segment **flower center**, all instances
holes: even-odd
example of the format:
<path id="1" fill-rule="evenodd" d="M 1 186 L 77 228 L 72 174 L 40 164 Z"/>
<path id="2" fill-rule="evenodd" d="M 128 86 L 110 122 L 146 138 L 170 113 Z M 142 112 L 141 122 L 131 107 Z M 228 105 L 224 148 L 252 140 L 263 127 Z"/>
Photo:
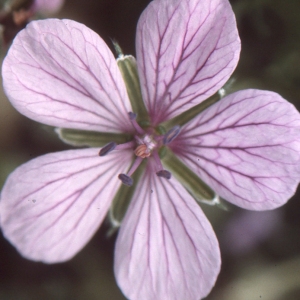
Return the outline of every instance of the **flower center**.
<path id="1" fill-rule="evenodd" d="M 136 156 L 136 158 L 127 174 L 119 174 L 118 177 L 122 182 L 124 184 L 128 186 L 133 186 L 133 180 L 131 176 L 136 170 L 144 159 L 150 158 L 150 157 L 154 159 L 157 171 L 156 172 L 157 176 L 167 179 L 171 179 L 171 173 L 163 168 L 158 152 L 159 148 L 172 142 L 178 135 L 180 131 L 180 127 L 176 126 L 169 131 L 164 135 L 160 135 L 155 133 L 154 129 L 151 128 L 146 131 L 136 122 L 136 114 L 130 112 L 128 115 L 136 132 L 134 140 L 127 143 L 118 145 L 114 142 L 111 142 L 106 145 L 100 150 L 99 155 L 103 156 L 114 150 L 134 149 L 133 151 Z"/>
<path id="2" fill-rule="evenodd" d="M 153 150 L 157 147 L 158 143 L 155 140 L 154 136 L 147 134 L 146 134 L 141 138 L 138 136 L 135 137 L 136 141 L 138 145 L 134 152 L 136 156 L 143 158 L 146 158 L 150 156 Z"/>

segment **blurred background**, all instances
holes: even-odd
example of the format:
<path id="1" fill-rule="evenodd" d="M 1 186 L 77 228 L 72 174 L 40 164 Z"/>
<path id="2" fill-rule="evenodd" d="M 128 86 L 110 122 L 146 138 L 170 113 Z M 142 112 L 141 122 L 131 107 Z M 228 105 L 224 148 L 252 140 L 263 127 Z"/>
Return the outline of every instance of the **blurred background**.
<path id="1" fill-rule="evenodd" d="M 219 239 L 223 262 L 221 272 L 215 286 L 207 300 L 300 300 L 300 205 L 299 192 L 284 206 L 276 210 L 267 212 L 250 212 L 231 206 L 229 212 L 212 207 L 202 207 L 210 220 Z M 231 0 L 242 42 L 241 58 L 229 88 L 232 91 L 247 88 L 257 88 L 276 91 L 300 109 L 300 0 Z M 113 273 L 113 256 L 115 237 L 107 238 L 108 224 L 103 224 L 90 243 L 72 260 L 64 264 L 47 265 L 23 259 L 11 245 L 0 235 L 0 300 L 68 299 L 77 300 L 120 300 L 125 298 L 116 285 Z M 8 174 L 21 164 L 39 155 L 70 148 L 57 138 L 52 129 L 25 118 L 13 109 L 1 89 L 0 94 L 0 189 Z M 83 23 L 98 33 L 112 49 L 111 38 L 116 38 L 126 54 L 135 54 L 134 43 L 136 25 L 140 14 L 150 1 L 144 0 L 67 0 L 63 8 L 54 16 L 60 18 L 69 18 Z M 5 55 L 6 49 L 2 48 L 2 60 Z"/>

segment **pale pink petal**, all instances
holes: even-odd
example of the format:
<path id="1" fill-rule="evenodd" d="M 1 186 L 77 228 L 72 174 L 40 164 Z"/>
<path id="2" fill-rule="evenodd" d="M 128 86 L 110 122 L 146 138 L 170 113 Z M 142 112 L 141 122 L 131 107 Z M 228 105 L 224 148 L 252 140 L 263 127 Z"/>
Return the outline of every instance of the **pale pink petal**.
<path id="1" fill-rule="evenodd" d="M 59 11 L 62 7 L 65 1 L 63 0 L 35 0 L 33 6 L 33 10 L 36 12 L 44 14 L 53 14 Z"/>
<path id="2" fill-rule="evenodd" d="M 240 48 L 240 42 L 237 30 L 235 18 L 231 6 L 227 0 L 171 0 L 167 1 L 153 0 L 141 16 L 138 24 L 136 44 L 138 64 L 144 100 L 149 112 L 153 119 L 155 124 L 172 117 L 203 101 L 216 92 L 229 78 L 235 68 L 239 58 Z"/>
<path id="3" fill-rule="evenodd" d="M 115 259 L 115 273 L 118 284 L 125 295 L 131 300 L 151 300 L 155 299 L 172 300 L 196 300 L 206 296 L 214 285 L 220 269 L 220 256 L 218 243 L 214 231 L 199 206 L 183 187 L 174 179 L 167 180 L 159 177 L 148 169 L 143 176 L 124 219 L 116 242 Z"/>
<path id="4" fill-rule="evenodd" d="M 122 156 L 116 151 L 104 157 L 98 157 L 98 149 L 90 149 L 72 150 L 44 155 L 21 166 L 12 173 L 7 180 L 2 190 L 0 203 L 1 227 L 5 237 L 18 249 L 23 256 L 30 259 L 49 263 L 65 261 L 71 258 L 84 247 L 94 234 L 103 220 L 107 212 L 120 183 L 117 174 L 127 172 L 131 159 L 131 152 L 122 151 Z"/>
<path id="5" fill-rule="evenodd" d="M 227 96 L 203 112 L 184 127 L 179 135 L 172 145 L 174 152 L 211 187 L 222 197 L 230 202 L 246 209 L 259 210 L 272 209 L 282 205 L 294 194 L 300 179 L 300 115 L 294 106 L 275 93 L 267 91 L 253 90 L 243 90 Z"/>
<path id="6" fill-rule="evenodd" d="M 124 83 L 113 55 L 102 39 L 94 32 L 82 24 L 69 20 L 48 19 L 41 21 L 33 21 L 17 35 L 4 61 L 2 70 L 4 89 L 9 99 L 17 110 L 28 117 L 40 122 L 59 127 L 84 129 L 110 132 L 130 130 L 131 126 L 127 115 L 131 108 Z"/>

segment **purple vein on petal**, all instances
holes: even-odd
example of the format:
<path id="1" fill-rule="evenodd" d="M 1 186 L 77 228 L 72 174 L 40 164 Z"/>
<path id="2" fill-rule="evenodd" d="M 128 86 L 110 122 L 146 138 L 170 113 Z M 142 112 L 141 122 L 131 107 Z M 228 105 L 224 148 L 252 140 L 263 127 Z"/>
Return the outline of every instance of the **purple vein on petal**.
<path id="1" fill-rule="evenodd" d="M 236 193 L 235 191 L 231 189 L 224 183 L 216 177 L 209 170 L 209 168 L 204 168 L 197 164 L 192 160 L 191 161 L 190 156 L 182 154 L 184 155 L 181 156 L 187 160 L 184 161 L 189 161 L 191 166 L 193 164 L 195 169 L 196 168 L 200 168 L 203 173 L 205 173 L 216 182 L 225 189 L 231 192 L 233 195 L 238 196 L 245 201 L 253 203 L 260 203 L 265 201 L 266 200 L 262 201 L 249 200 L 241 194 Z M 257 175 L 255 176 L 251 176 L 247 174 L 240 171 L 235 170 L 230 167 L 216 162 L 200 155 L 196 156 L 200 159 L 201 157 L 205 162 L 209 162 L 214 165 L 219 169 L 219 168 L 223 168 L 229 171 L 229 173 L 233 180 L 236 180 L 233 174 L 236 174 L 244 177 L 250 180 L 259 184 L 262 184 L 256 180 L 259 178 L 271 178 L 271 176 L 261 176 Z M 283 176 L 278 177 L 274 176 L 272 176 L 272 178 L 276 178 L 282 181 L 283 177 Z M 267 191 L 263 191 L 267 196 Z M 238 182 L 236 182 L 236 185 L 239 186 Z M 249 189 L 248 192 L 251 192 L 251 189 Z M 272 190 L 271 187 L 267 188 Z"/>
<path id="2" fill-rule="evenodd" d="M 81 24 L 68 20 L 52 20 L 35 21 L 29 24 L 17 37 L 12 45 L 4 62 L 2 70 L 5 90 L 12 103 L 20 112 L 33 119 L 54 126 L 61 127 L 113 132 L 130 131 L 131 125 L 127 117 L 127 113 L 131 108 L 123 80 L 113 55 L 107 46 L 96 33 Z"/>
<path id="3" fill-rule="evenodd" d="M 240 46 L 233 13 L 227 1 L 208 1 L 204 4 L 194 1 L 173 1 L 167 4 L 156 1 L 152 2 L 141 16 L 137 31 L 137 57 L 145 101 L 150 113 L 153 117 L 154 123 L 159 123 L 164 119 L 173 117 L 183 111 L 203 101 L 215 92 L 227 81 L 237 62 Z M 175 34 L 178 39 L 172 39 Z"/>
<path id="4" fill-rule="evenodd" d="M 18 249 L 26 257 L 47 262 L 59 262 L 70 258 L 80 250 L 91 237 L 102 221 L 106 214 L 116 190 L 120 184 L 117 175 L 117 171 L 126 171 L 129 167 L 132 155 L 129 150 L 121 155 L 113 154 L 108 157 L 99 158 L 97 149 L 82 149 L 80 150 L 71 150 L 59 153 L 49 154 L 35 159 L 23 165 L 11 174 L 4 186 L 1 196 L 1 223 L 4 234 Z M 19 191 L 13 188 L 17 182 Z"/>
<path id="5" fill-rule="evenodd" d="M 88 184 L 83 187 L 73 190 L 71 194 L 68 195 L 59 202 L 56 203 L 52 206 L 45 210 L 39 214 L 31 217 L 32 218 L 37 218 L 42 216 L 52 210 L 65 203 L 65 201 L 69 199 L 73 196 L 78 196 L 70 205 L 69 207 L 75 204 L 81 194 L 87 189 L 96 181 L 101 178 L 102 173 L 101 175 L 100 173 L 95 179 L 91 180 L 89 184 Z M 93 169 L 99 168 L 99 166 L 103 167 L 107 164 L 111 167 L 111 163 L 110 162 L 106 162 L 106 163 L 98 163 L 100 164 L 93 166 L 95 167 L 89 167 L 85 169 L 83 169 L 75 173 L 77 175 L 86 171 L 93 171 Z M 70 179 L 74 174 L 69 174 L 65 176 L 52 181 L 47 182 L 47 186 L 49 186 L 54 183 L 59 182 L 64 179 Z M 33 191 L 29 194 L 25 196 L 24 195 L 24 199 L 34 194 L 40 190 L 41 190 L 46 186 L 43 186 L 38 189 Z M 109 181 L 116 175 L 112 173 L 110 180 L 107 181 Z M 64 180 L 60 185 L 64 185 Z M 61 217 L 60 215 L 58 219 Z M 66 212 L 68 209 L 67 207 Z M 65 213 L 64 211 L 63 214 Z"/>
<path id="6" fill-rule="evenodd" d="M 24 195 L 23 198 L 24 199 L 29 197 L 35 193 L 43 189 L 44 187 L 60 181 L 64 179 L 67 179 L 74 175 L 74 174 L 66 174 L 61 177 L 57 178 L 54 180 L 45 182 L 45 185 L 43 185 L 37 189 L 32 191 L 29 193 Z M 65 159 L 57 160 L 53 162 L 43 164 L 43 166 L 48 166 L 52 164 L 71 162 L 77 163 L 78 162 L 78 158 L 72 158 L 68 159 Z M 86 171 L 99 167 L 99 165 L 105 165 L 99 161 L 99 163 L 93 167 L 89 166 L 78 171 L 75 174 L 79 174 Z M 80 159 L 86 159 L 86 158 L 90 159 L 94 156 L 81 156 Z M 23 203 L 21 202 L 17 202 L 14 207 L 15 208 L 16 208 Z M 39 167 L 30 169 L 30 172 L 36 169 L 36 170 L 40 169 L 40 165 Z M 26 173 L 24 173 L 24 178 L 27 178 Z M 33 179 L 29 178 L 28 183 Z M 109 164 L 109 161 L 105 163 Z M 97 153 L 96 151 L 95 149 L 95 153 Z"/>
<path id="7" fill-rule="evenodd" d="M 208 230 L 208 221 L 199 216 L 204 216 L 201 212 L 199 207 L 183 187 L 173 180 L 167 181 L 160 180 L 151 170 L 154 166 L 148 167 L 141 180 L 144 184 L 138 187 L 123 222 L 116 244 L 116 260 L 115 271 L 118 282 L 127 297 L 133 300 L 142 299 L 148 300 L 153 299 L 196 299 L 204 297 L 208 292 L 215 279 L 213 273 L 218 269 L 219 257 L 216 251 L 216 240 L 212 231 Z M 204 281 L 200 284 L 194 284 L 198 278 Z M 208 268 L 212 272 L 208 275 Z M 135 267 L 138 262 L 139 268 Z M 190 225 L 193 219 L 193 226 Z M 197 238 L 200 234 L 201 239 Z"/>
<path id="8" fill-rule="evenodd" d="M 245 208 L 259 210 L 275 208 L 284 203 L 293 195 L 299 181 L 300 171 L 299 165 L 300 159 L 300 121 L 299 114 L 294 107 L 276 93 L 256 90 L 245 90 L 229 95 L 207 109 L 184 127 L 179 135 L 170 147 L 189 167 L 222 197 L 235 204 Z"/>
<path id="9" fill-rule="evenodd" d="M 57 79 L 86 96 L 106 110 L 106 111 L 110 113 L 118 111 L 118 107 L 114 101 L 110 102 L 115 106 L 115 110 L 110 110 L 105 106 L 98 100 L 82 85 L 80 81 L 72 76 L 51 54 L 45 47 L 42 43 L 39 43 L 49 55 L 49 57 L 53 58 L 53 62 L 58 65 L 59 68 L 64 71 L 66 75 L 74 80 L 75 84 L 74 86 L 69 83 L 63 79 L 59 78 L 55 75 L 49 72 L 40 66 L 38 61 L 28 52 L 27 53 L 39 66 L 41 70 Z M 92 71 L 75 51 L 68 45 L 58 36 L 56 36 L 51 33 L 47 33 L 50 35 L 53 35 L 53 37 L 58 40 L 67 48 L 74 53 L 74 54 L 83 65 L 86 69 L 92 75 L 95 80 L 95 82 L 99 84 L 100 90 L 104 92 L 108 98 L 110 98 L 106 90 L 103 86 L 99 81 L 96 76 Z M 93 111 L 89 110 L 85 108 L 85 110 L 97 116 L 107 120 L 113 121 L 114 119 L 107 118 L 105 114 L 100 115 Z M 54 100 L 74 107 L 79 109 L 83 108 L 70 103 L 65 101 L 51 98 Z M 109 71 L 107 63 L 102 57 L 97 48 L 92 45 L 90 46 L 99 54 L 99 58 L 103 61 Z M 114 87 L 118 94 L 120 99 L 122 99 L 118 90 L 115 85 Z M 110 71 L 109 73 L 110 77 L 115 84 L 114 80 L 111 76 Z M 118 116 L 115 114 L 115 120 L 118 120 Z M 42 94 L 38 92 L 33 90 L 36 94 Z M 114 122 L 117 125 L 119 125 L 118 122 Z M 77 89 L 81 86 L 81 90 Z M 30 90 L 32 90 L 28 87 L 25 87 Z M 49 97 L 48 95 L 44 94 L 45 96 Z M 123 101 L 119 101 L 122 103 L 123 105 Z M 26 48 L 23 46 L 24 50 Z M 14 75 L 17 76 L 17 74 Z"/>
<path id="10" fill-rule="evenodd" d="M 36 236 L 35 240 L 33 240 L 33 244 L 38 241 L 40 237 L 53 227 L 53 225 L 57 224 L 58 221 L 64 217 L 64 216 L 76 203 L 85 190 L 89 188 L 92 184 L 97 182 L 101 177 L 102 176 L 99 176 L 93 180 L 84 188 L 73 193 L 73 195 L 72 194 L 68 196 L 69 197 L 64 199 L 58 204 L 62 204 L 64 200 L 65 201 L 68 200 L 71 196 L 78 194 L 78 195 L 64 210 L 59 216 L 40 233 L 40 235 Z M 89 200 L 88 204 L 77 219 L 77 220 L 71 228 L 63 235 L 60 238 L 56 243 L 52 244 L 52 247 L 55 247 L 57 245 L 64 239 L 69 235 L 79 226 L 82 221 L 84 216 L 87 214 L 90 209 L 92 205 L 101 193 L 100 190 L 93 198 Z M 33 217 L 38 218 L 52 210 L 55 206 L 39 215 Z M 112 180 L 115 175 L 116 174 L 112 174 L 108 181 Z M 99 181 L 99 186 L 101 183 L 101 181 Z"/>

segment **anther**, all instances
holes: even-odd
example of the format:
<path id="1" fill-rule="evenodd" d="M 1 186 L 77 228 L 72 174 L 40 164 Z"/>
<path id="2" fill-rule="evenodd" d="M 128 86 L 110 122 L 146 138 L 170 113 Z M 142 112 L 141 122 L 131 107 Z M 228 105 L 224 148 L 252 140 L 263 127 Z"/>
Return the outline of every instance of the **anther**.
<path id="1" fill-rule="evenodd" d="M 165 170 L 161 170 L 156 173 L 157 175 L 158 176 L 166 179 L 170 179 L 171 177 L 171 173 L 169 171 Z"/>
<path id="2" fill-rule="evenodd" d="M 111 142 L 107 144 L 99 151 L 99 156 L 104 156 L 106 155 L 113 150 L 114 150 L 117 145 L 115 142 Z"/>
<path id="3" fill-rule="evenodd" d="M 124 185 L 128 186 L 132 186 L 133 184 L 133 179 L 129 176 L 125 174 L 120 174 L 119 173 L 118 178 L 121 180 Z"/>
<path id="4" fill-rule="evenodd" d="M 130 112 L 128 113 L 130 120 L 135 120 L 137 116 L 138 115 L 132 112 Z"/>
<path id="5" fill-rule="evenodd" d="M 133 185 L 133 180 L 130 176 L 134 173 L 141 163 L 143 159 L 144 158 L 138 157 L 137 157 L 131 167 L 127 174 L 119 174 L 118 177 L 122 182 L 124 185 L 131 186 Z"/>
<path id="6" fill-rule="evenodd" d="M 136 120 L 137 114 L 133 113 L 134 112 L 129 112 L 128 115 L 131 122 L 136 131 L 140 134 L 145 134 L 145 132 L 137 122 Z"/>
<path id="7" fill-rule="evenodd" d="M 180 126 L 177 125 L 175 126 L 171 129 L 164 135 L 163 142 L 164 144 L 168 144 L 174 140 L 178 135 L 180 132 Z"/>

